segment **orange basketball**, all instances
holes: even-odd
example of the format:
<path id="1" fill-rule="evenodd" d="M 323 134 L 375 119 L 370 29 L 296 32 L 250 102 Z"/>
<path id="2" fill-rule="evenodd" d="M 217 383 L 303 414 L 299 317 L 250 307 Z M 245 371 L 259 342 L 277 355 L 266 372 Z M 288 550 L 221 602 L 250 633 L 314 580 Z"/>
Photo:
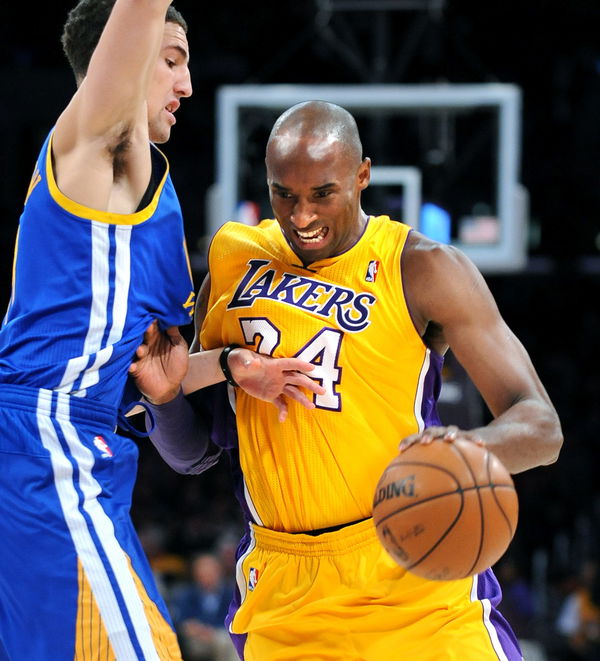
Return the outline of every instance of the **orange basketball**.
<path id="1" fill-rule="evenodd" d="M 511 476 L 499 459 L 488 450 L 469 441 L 457 440 L 451 443 L 436 439 L 430 444 L 414 444 L 404 451 L 389 464 L 380 478 L 374 497 L 373 518 L 380 541 L 397 563 L 411 572 L 427 579 L 450 580 L 467 577 L 491 567 L 506 551 L 514 535 L 518 518 L 518 499 Z"/>

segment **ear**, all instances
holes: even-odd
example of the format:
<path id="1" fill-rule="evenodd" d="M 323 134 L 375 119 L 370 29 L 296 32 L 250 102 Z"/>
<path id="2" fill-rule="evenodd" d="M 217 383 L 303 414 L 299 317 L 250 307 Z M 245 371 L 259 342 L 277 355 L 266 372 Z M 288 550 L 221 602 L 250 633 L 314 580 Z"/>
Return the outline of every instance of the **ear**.
<path id="1" fill-rule="evenodd" d="M 357 177 L 359 189 L 361 191 L 367 188 L 370 182 L 371 172 L 371 161 L 369 157 L 365 157 L 361 163 L 357 172 Z"/>

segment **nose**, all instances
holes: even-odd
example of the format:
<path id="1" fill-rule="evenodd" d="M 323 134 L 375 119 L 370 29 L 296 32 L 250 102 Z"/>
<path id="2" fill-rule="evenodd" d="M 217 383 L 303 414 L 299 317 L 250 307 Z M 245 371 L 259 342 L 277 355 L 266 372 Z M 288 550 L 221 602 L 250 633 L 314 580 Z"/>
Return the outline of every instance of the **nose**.
<path id="1" fill-rule="evenodd" d="M 317 215 L 314 206 L 306 200 L 298 199 L 295 203 L 292 212 L 290 216 L 290 220 L 295 227 L 299 229 L 304 229 L 317 219 Z"/>
<path id="2" fill-rule="evenodd" d="M 191 76 L 189 68 L 185 67 L 185 69 L 177 80 L 176 83 L 175 90 L 179 98 L 180 97 L 190 97 L 193 91 L 192 86 L 191 80 Z"/>

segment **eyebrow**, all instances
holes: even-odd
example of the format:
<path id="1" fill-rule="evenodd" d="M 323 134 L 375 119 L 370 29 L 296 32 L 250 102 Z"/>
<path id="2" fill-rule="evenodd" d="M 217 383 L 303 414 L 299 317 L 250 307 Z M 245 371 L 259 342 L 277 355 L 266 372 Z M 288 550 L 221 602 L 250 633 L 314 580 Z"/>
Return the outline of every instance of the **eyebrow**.
<path id="1" fill-rule="evenodd" d="M 187 50 L 181 46 L 177 44 L 170 44 L 166 46 L 165 46 L 164 50 L 170 50 L 172 49 L 178 51 L 183 58 L 187 61 L 189 61 L 189 54 Z"/>
<path id="2" fill-rule="evenodd" d="M 311 188 L 311 190 L 316 192 L 324 190 L 335 187 L 336 184 L 333 182 L 329 182 L 322 185 L 316 186 Z M 280 184 L 273 182 L 271 185 L 271 187 L 280 191 L 289 191 L 290 189 Z"/>

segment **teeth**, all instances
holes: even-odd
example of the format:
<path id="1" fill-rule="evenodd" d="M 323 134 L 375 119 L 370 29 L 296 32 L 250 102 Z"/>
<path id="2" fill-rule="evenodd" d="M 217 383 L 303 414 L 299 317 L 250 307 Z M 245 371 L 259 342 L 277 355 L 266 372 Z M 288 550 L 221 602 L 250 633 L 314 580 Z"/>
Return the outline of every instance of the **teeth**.
<path id="1" fill-rule="evenodd" d="M 323 228 L 318 229 L 311 232 L 303 232 L 296 230 L 297 234 L 303 239 L 309 239 L 317 237 L 321 232 Z"/>

